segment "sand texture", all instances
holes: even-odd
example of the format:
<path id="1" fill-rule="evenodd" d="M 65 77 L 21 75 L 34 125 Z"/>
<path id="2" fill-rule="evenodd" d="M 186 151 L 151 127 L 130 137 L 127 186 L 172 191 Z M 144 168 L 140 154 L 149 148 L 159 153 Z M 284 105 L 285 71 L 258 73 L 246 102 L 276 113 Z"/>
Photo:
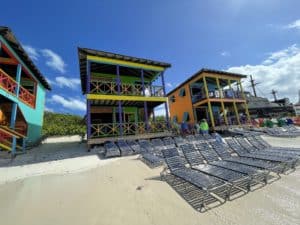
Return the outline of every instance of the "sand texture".
<path id="1" fill-rule="evenodd" d="M 37 225 L 58 225 L 62 224 L 83 225 L 96 224 L 113 225 L 170 224 L 174 225 L 213 224 L 218 225 L 225 224 L 266 225 L 264 224 L 281 225 L 300 224 L 300 169 L 288 175 L 282 175 L 281 179 L 258 190 L 249 193 L 241 198 L 229 202 L 205 213 L 199 213 L 192 208 L 166 183 L 161 181 L 159 177 L 162 168 L 150 169 L 133 155 L 117 160 L 98 160 L 107 162 L 87 171 L 68 174 L 64 173 L 53 175 L 36 176 L 0 185 L 0 224 Z M 287 141 L 291 146 L 300 146 L 300 139 L 292 139 L 276 140 L 276 138 L 265 138 L 272 143 L 278 141 L 283 147 Z M 85 160 L 86 155 L 75 159 Z M 23 165 L 26 167 L 31 165 Z"/>

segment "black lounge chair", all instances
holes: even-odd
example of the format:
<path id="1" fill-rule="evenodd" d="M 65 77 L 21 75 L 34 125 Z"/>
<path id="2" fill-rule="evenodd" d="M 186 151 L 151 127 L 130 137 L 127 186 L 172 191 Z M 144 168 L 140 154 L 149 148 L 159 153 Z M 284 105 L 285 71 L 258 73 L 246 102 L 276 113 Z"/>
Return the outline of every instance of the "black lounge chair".
<path id="1" fill-rule="evenodd" d="M 133 150 L 131 148 L 126 142 L 127 141 L 122 140 L 118 140 L 117 143 L 118 146 L 121 152 L 121 155 L 124 156 L 132 155 L 133 154 Z"/>
<path id="2" fill-rule="evenodd" d="M 164 146 L 167 148 L 171 148 L 176 147 L 176 144 L 173 138 L 171 137 L 165 137 L 164 139 L 163 137 Z"/>
<path id="3" fill-rule="evenodd" d="M 260 136 L 256 135 L 257 136 L 252 136 L 258 143 L 268 149 L 277 150 L 282 150 L 290 152 L 294 152 L 298 153 L 300 150 L 300 148 L 288 147 L 276 147 L 271 145 Z"/>
<path id="4" fill-rule="evenodd" d="M 163 157 L 162 154 L 161 150 L 166 148 L 163 141 L 161 140 L 163 139 L 157 138 L 154 139 L 153 140 L 152 138 L 151 143 L 154 149 L 155 154 L 161 157 Z"/>
<path id="5" fill-rule="evenodd" d="M 117 145 L 113 142 L 107 142 L 104 144 L 105 152 L 105 158 L 120 156 L 120 154 L 121 156 L 120 151 Z"/>
<path id="6" fill-rule="evenodd" d="M 140 159 L 147 165 L 151 168 L 154 168 L 160 166 L 164 164 L 164 161 L 161 155 L 157 155 L 154 147 L 150 141 L 146 140 L 139 140 L 139 144 L 141 149 L 141 157 Z"/>
<path id="7" fill-rule="evenodd" d="M 187 143 L 186 139 L 182 138 L 184 137 L 179 136 L 175 136 L 174 139 L 175 142 L 177 147 L 178 147 L 183 144 Z"/>
<path id="8" fill-rule="evenodd" d="M 278 162 L 278 157 L 276 160 L 272 157 L 263 156 L 254 154 L 250 154 L 244 149 L 236 142 L 232 139 L 227 137 L 226 142 L 234 152 L 236 152 L 239 157 L 238 161 L 239 160 L 246 164 L 251 165 L 253 165 L 265 169 L 269 169 L 278 174 L 287 172 L 292 166 L 285 161 L 279 160 Z M 229 161 L 235 161 L 236 159 L 232 160 L 232 159 Z"/>
<path id="9" fill-rule="evenodd" d="M 295 147 L 295 149 L 281 148 L 277 148 L 269 146 L 264 146 L 263 144 L 256 140 L 256 138 L 252 136 L 248 136 L 247 139 L 249 143 L 253 146 L 255 150 L 254 151 L 269 153 L 277 155 L 295 157 L 299 157 L 300 155 L 300 148 L 298 151 Z"/>
<path id="10" fill-rule="evenodd" d="M 263 150 L 257 151 L 257 149 L 253 146 L 248 143 L 243 137 L 237 137 L 239 138 L 235 138 L 241 147 L 247 151 L 243 156 L 249 156 L 249 154 L 247 154 L 247 152 L 251 154 L 251 155 L 255 155 L 257 157 L 261 156 L 264 159 L 270 158 L 268 159 L 270 160 L 289 163 L 287 164 L 291 166 L 292 170 L 293 169 L 298 165 L 300 164 L 300 161 L 298 155 L 286 153 L 284 154 L 280 152 L 267 151 Z"/>
<path id="11" fill-rule="evenodd" d="M 131 148 L 134 152 L 135 153 L 140 153 L 141 151 L 141 147 L 140 146 L 136 141 L 132 140 L 127 140 L 127 143 Z"/>
<path id="12" fill-rule="evenodd" d="M 210 163 L 219 160 L 217 154 L 213 154 L 209 149 L 210 148 L 208 144 L 204 142 L 204 145 L 196 145 L 196 150 L 198 150 L 203 157 L 209 164 L 204 164 L 204 162 L 203 161 L 201 165 L 193 166 L 193 168 L 208 174 L 219 178 L 222 179 L 231 184 L 237 189 L 237 193 L 241 191 L 245 192 L 250 191 L 251 185 L 253 182 L 253 177 L 248 176 L 247 174 L 231 170 L 232 169 L 220 168 L 219 166 L 213 165 Z M 192 161 L 191 157 L 190 159 L 186 159 L 190 162 L 192 162 Z M 196 151 L 193 148 L 192 151 Z M 187 153 L 185 156 L 188 157 Z M 186 153 L 186 149 L 185 152 L 183 153 Z"/>
<path id="13" fill-rule="evenodd" d="M 214 155 L 215 153 L 219 155 L 219 156 L 222 160 L 210 162 L 210 164 L 215 165 L 229 169 L 231 169 L 238 172 L 244 173 L 248 175 L 254 177 L 252 178 L 260 183 L 261 182 L 267 183 L 268 179 L 272 179 L 273 177 L 268 174 L 272 171 L 268 170 L 263 170 L 256 167 L 251 166 L 233 162 L 227 161 L 227 159 L 236 158 L 238 157 L 232 156 L 231 155 L 228 151 L 226 146 L 216 141 L 214 141 L 209 144 L 213 147 L 209 149 L 210 151 L 211 149 L 210 154 Z"/>
<path id="14" fill-rule="evenodd" d="M 227 200 L 230 195 L 231 185 L 219 179 L 197 171 L 191 169 L 186 167 L 176 148 L 162 150 L 165 160 L 169 170 L 169 173 L 162 173 L 162 178 L 166 180 L 193 208 L 199 211 L 206 210 L 208 206 L 217 202 L 218 203 L 222 204 Z M 220 202 L 220 198 L 224 200 Z M 218 197 L 214 196 L 217 195 Z"/>

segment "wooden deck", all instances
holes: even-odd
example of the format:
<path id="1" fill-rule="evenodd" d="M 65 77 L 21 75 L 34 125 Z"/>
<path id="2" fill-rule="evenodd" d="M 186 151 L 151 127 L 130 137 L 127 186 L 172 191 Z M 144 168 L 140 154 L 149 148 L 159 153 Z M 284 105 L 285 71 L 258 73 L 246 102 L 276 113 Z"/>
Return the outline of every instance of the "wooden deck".
<path id="1" fill-rule="evenodd" d="M 131 135 L 120 137 L 122 136 L 110 137 L 96 138 L 92 138 L 87 140 L 87 143 L 89 146 L 92 145 L 102 144 L 108 141 L 128 140 L 148 139 L 164 137 L 173 136 L 173 133 L 171 132 L 161 132 L 157 133 L 150 133 L 135 135 Z"/>

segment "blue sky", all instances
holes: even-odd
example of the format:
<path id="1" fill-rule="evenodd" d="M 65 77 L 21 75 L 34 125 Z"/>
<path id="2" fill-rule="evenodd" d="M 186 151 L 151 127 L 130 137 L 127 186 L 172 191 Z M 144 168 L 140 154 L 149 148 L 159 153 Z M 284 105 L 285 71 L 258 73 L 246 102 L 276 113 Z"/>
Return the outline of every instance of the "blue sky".
<path id="1" fill-rule="evenodd" d="M 166 71 L 167 90 L 170 90 L 203 67 L 208 68 L 219 69 L 253 75 L 256 80 L 261 83 L 258 87 L 258 95 L 271 98 L 270 93 L 272 89 L 278 90 L 278 97 L 289 96 L 294 103 L 298 100 L 297 95 L 300 84 L 300 1 L 258 0 L 213 0 L 207 1 L 195 0 L 181 1 L 177 0 L 153 1 L 134 0 L 120 1 L 114 0 L 54 1 L 5 1 L 1 3 L 1 12 L 0 17 L 1 25 L 9 26 L 31 56 L 38 67 L 51 83 L 53 88 L 52 92 L 47 93 L 46 108 L 52 111 L 84 114 L 85 110 L 84 96 L 80 92 L 79 70 L 77 54 L 77 46 L 91 48 L 168 62 L 172 64 L 172 68 Z M 249 84 L 245 80 L 244 85 L 246 89 Z"/>

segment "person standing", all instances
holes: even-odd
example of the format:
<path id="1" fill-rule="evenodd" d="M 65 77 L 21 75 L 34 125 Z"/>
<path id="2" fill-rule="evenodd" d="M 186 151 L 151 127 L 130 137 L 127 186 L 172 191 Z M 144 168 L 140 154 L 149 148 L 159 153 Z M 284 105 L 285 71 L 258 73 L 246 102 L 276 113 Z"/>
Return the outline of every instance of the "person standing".
<path id="1" fill-rule="evenodd" d="M 200 125 L 200 130 L 203 135 L 206 134 L 210 133 L 209 132 L 209 127 L 207 122 L 206 119 L 202 119 Z"/>

